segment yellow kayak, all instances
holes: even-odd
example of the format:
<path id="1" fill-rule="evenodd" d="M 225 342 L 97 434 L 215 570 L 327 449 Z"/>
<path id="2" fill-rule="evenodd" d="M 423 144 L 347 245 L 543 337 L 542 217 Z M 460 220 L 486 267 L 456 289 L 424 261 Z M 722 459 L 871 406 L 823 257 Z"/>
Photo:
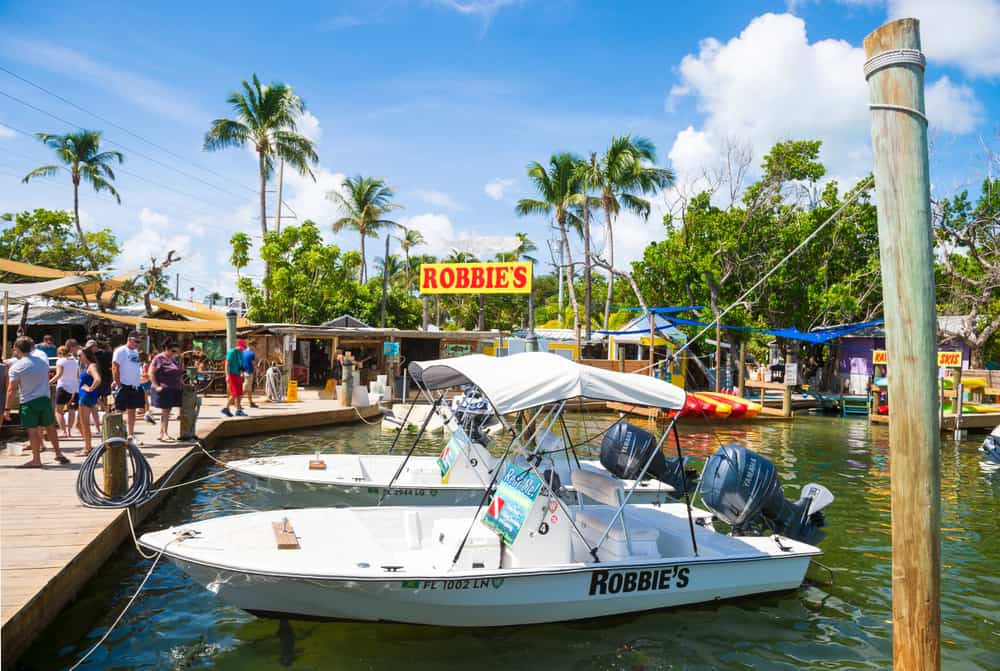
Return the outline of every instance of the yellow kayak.
<path id="1" fill-rule="evenodd" d="M 748 418 L 752 418 L 758 415 L 762 408 L 761 404 L 750 399 L 730 394 L 720 393 L 715 394 L 715 396 L 724 400 L 729 399 L 736 401 L 746 406 L 744 417 Z"/>
<path id="2" fill-rule="evenodd" d="M 985 378 L 977 377 L 963 377 L 961 383 L 965 391 L 973 391 L 985 389 L 987 385 L 987 381 Z M 944 385 L 946 389 L 954 389 L 954 383 L 951 378 L 945 378 Z"/>

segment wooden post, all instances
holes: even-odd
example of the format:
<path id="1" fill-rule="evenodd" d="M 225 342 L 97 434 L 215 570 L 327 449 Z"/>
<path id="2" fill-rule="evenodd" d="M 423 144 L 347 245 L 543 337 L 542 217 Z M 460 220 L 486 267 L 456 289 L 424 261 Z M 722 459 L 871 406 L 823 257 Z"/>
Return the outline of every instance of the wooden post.
<path id="1" fill-rule="evenodd" d="M 890 415 L 889 434 L 891 479 L 892 545 L 893 667 L 901 670 L 940 669 L 940 449 L 935 417 L 936 336 L 934 258 L 932 243 L 926 118 L 924 114 L 924 58 L 920 50 L 919 23 L 916 19 L 902 19 L 885 24 L 865 38 L 865 76 L 868 82 L 871 106 L 873 152 L 887 350 L 897 374 L 889 377 Z"/>
<path id="2" fill-rule="evenodd" d="M 655 323 L 655 319 L 654 315 L 651 311 L 649 314 L 650 330 L 649 353 L 649 376 L 655 376 L 654 361 Z"/>
<path id="3" fill-rule="evenodd" d="M 422 330 L 427 331 L 429 323 L 429 296 L 425 294 L 421 296 L 422 304 Z"/>
<path id="4" fill-rule="evenodd" d="M 123 444 L 116 442 L 106 447 L 103 453 L 103 461 L 104 491 L 113 496 L 123 494 L 127 487 L 127 468 L 126 451 Z M 102 419 L 102 440 L 106 441 L 110 438 L 115 437 L 126 438 L 126 433 L 122 413 L 105 413 Z"/>
<path id="5" fill-rule="evenodd" d="M 9 292 L 5 290 L 3 297 L 3 309 L 4 313 L 3 317 L 2 346 L 2 360 L 6 361 L 7 357 L 8 331 L 8 321 L 9 299 Z"/>
<path id="6" fill-rule="evenodd" d="M 791 391 L 792 387 L 786 384 L 785 383 L 782 394 L 782 416 L 787 418 L 792 416 Z"/>
<path id="7" fill-rule="evenodd" d="M 721 319 L 716 319 L 716 339 L 715 362 L 715 379 L 714 390 L 717 394 L 721 389 Z"/>
<path id="8" fill-rule="evenodd" d="M 346 352 L 344 356 L 343 370 L 344 397 L 341 403 L 344 407 L 349 407 L 353 406 L 353 391 L 354 383 L 353 379 L 354 365 L 353 357 L 350 352 Z"/>
<path id="9" fill-rule="evenodd" d="M 738 392 L 740 395 L 744 395 L 745 375 L 746 348 L 745 341 L 741 341 L 739 347 L 739 356 L 737 373 L 738 385 Z"/>
<path id="10" fill-rule="evenodd" d="M 961 428 L 963 409 L 964 391 L 962 381 L 962 367 L 953 369 L 953 385 L 955 396 L 953 403 L 954 424 L 953 437 L 956 440 L 961 440 L 962 436 L 962 428 Z"/>

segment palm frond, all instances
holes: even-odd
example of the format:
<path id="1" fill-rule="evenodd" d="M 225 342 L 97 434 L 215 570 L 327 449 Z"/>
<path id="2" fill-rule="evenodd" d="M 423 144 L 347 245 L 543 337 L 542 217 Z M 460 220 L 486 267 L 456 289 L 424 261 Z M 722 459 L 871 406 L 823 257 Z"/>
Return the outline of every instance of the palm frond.
<path id="1" fill-rule="evenodd" d="M 59 170 L 64 169 L 60 166 L 52 165 L 45 165 L 37 168 L 31 171 L 22 179 L 22 183 L 26 184 L 32 179 L 39 177 L 50 177 L 58 174 Z"/>

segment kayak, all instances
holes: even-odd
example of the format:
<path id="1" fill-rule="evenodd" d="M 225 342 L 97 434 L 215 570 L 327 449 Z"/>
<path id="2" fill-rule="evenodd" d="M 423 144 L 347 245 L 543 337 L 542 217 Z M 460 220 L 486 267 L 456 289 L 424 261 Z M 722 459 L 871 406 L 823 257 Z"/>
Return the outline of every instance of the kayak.
<path id="1" fill-rule="evenodd" d="M 691 417 L 712 416 L 713 412 L 713 406 L 690 393 L 686 395 L 684 407 L 680 411 L 680 417 Z M 670 411 L 669 415 L 672 417 L 675 411 Z"/>
<path id="2" fill-rule="evenodd" d="M 727 403 L 737 402 L 745 406 L 744 417 L 749 418 L 756 417 L 760 412 L 763 406 L 759 403 L 747 398 L 727 393 L 713 393 L 713 395 Z"/>
<path id="3" fill-rule="evenodd" d="M 689 394 L 695 396 L 706 403 L 712 406 L 712 416 L 719 418 L 728 418 L 732 412 L 732 406 L 725 402 L 715 399 L 700 392 L 697 393 Z"/>
<path id="4" fill-rule="evenodd" d="M 724 395 L 720 393 L 708 392 L 700 392 L 702 394 L 720 402 L 730 405 L 731 411 L 729 417 L 734 419 L 746 416 L 747 406 L 742 400 L 730 395 Z"/>
<path id="5" fill-rule="evenodd" d="M 963 377 L 961 381 L 964 391 L 975 391 L 985 389 L 987 385 L 987 379 L 980 377 Z M 954 389 L 954 380 L 950 378 L 944 378 L 944 387 L 947 389 Z"/>
<path id="6" fill-rule="evenodd" d="M 1000 412 L 1000 405 L 984 404 L 966 402 L 962 403 L 962 414 L 994 413 Z M 954 407 L 953 402 L 949 400 L 944 403 L 944 413 L 952 413 Z"/>

